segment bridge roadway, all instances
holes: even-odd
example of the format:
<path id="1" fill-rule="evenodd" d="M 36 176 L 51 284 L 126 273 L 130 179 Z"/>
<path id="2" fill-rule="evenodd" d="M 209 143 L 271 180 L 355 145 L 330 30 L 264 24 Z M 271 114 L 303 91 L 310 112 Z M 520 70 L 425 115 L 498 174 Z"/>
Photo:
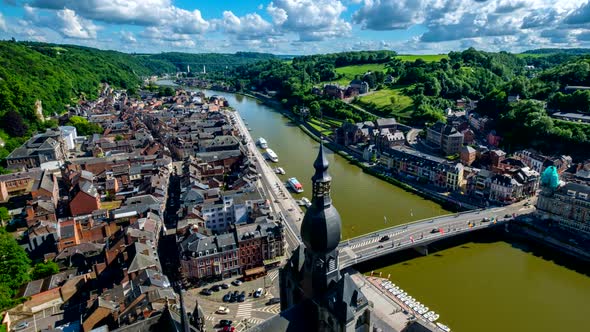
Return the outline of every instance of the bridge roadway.
<path id="1" fill-rule="evenodd" d="M 482 229 L 501 225 L 511 220 L 513 216 L 530 213 L 534 210 L 533 206 L 524 206 L 524 202 L 507 206 L 482 210 L 477 210 L 431 218 L 410 223 L 387 228 L 341 242 L 339 246 L 339 264 L 341 269 L 395 252 L 411 248 L 420 248 L 426 250 L 425 246 L 436 241 Z M 483 222 L 484 218 L 494 219 L 494 221 Z M 390 238 L 386 240 L 382 240 L 385 236 Z M 511 218 L 504 218 L 509 214 Z M 437 231 L 442 228 L 442 232 Z"/>

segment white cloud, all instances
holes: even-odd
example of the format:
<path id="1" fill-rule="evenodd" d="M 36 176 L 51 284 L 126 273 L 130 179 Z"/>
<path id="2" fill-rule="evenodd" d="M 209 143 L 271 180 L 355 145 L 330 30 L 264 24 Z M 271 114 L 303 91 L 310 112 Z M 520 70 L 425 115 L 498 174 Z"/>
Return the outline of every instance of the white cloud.
<path id="1" fill-rule="evenodd" d="M 273 22 L 278 30 L 285 33 L 294 33 L 298 34 L 300 41 L 318 41 L 330 38 L 339 37 L 343 37 L 349 35 L 352 29 L 350 23 L 341 18 L 341 14 L 347 9 L 339 0 L 276 0 L 267 5 L 267 11 L 272 18 Z"/>
<path id="2" fill-rule="evenodd" d="M 215 21 L 216 27 L 219 30 L 234 36 L 236 39 L 243 40 L 251 40 L 263 38 L 276 34 L 274 30 L 273 25 L 265 20 L 259 15 L 255 13 L 246 15 L 242 17 L 237 17 L 232 11 L 223 11 L 223 19 Z"/>
<path id="3" fill-rule="evenodd" d="M 191 36 L 188 34 L 184 34 L 176 33 L 167 28 L 151 27 L 147 27 L 138 35 L 145 39 L 159 40 L 166 41 L 183 41 L 190 40 Z"/>
<path id="4" fill-rule="evenodd" d="M 126 31 L 121 31 L 120 33 L 121 37 L 121 41 L 126 44 L 136 44 L 137 42 L 137 40 L 135 36 L 132 32 Z"/>
<path id="5" fill-rule="evenodd" d="M 57 22 L 57 27 L 58 31 L 62 33 L 66 37 L 80 39 L 96 39 L 98 27 L 88 20 L 85 20 L 76 15 L 75 11 L 68 9 L 64 9 L 56 12 Z"/>
<path id="6" fill-rule="evenodd" d="M 0 13 L 0 31 L 6 31 L 8 30 L 6 22 L 2 13 Z"/>
<path id="7" fill-rule="evenodd" d="M 353 22 L 361 25 L 363 29 L 380 30 L 385 30 L 406 29 L 415 24 L 423 23 L 424 18 L 425 5 L 427 1 L 421 0 L 365 0 L 363 6 L 353 14 Z"/>
<path id="8" fill-rule="evenodd" d="M 203 19 L 199 10 L 190 11 L 173 6 L 171 0 L 36 0 L 31 3 L 31 7 L 56 10 L 67 8 L 73 10 L 84 18 L 110 23 L 121 24 L 127 24 L 145 26 L 161 26 L 165 25 L 170 27 L 176 32 L 181 33 L 198 34 L 202 33 L 208 29 L 209 23 Z"/>
<path id="9" fill-rule="evenodd" d="M 48 28 L 57 32 L 66 38 L 81 39 L 97 39 L 97 31 L 102 29 L 91 21 L 78 16 L 76 12 L 70 9 L 64 9 L 56 11 L 45 12 L 41 13 L 32 7 L 25 6 L 25 22 L 29 23 L 41 28 Z"/>

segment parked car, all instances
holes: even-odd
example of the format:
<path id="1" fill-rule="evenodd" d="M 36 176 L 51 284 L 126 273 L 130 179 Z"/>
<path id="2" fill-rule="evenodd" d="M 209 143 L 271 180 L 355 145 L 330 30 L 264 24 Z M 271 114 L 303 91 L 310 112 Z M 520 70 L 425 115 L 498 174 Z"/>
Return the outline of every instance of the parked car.
<path id="1" fill-rule="evenodd" d="M 213 293 L 212 292 L 210 289 L 205 288 L 201 290 L 200 294 L 204 295 L 209 296 Z"/>
<path id="2" fill-rule="evenodd" d="M 436 228 L 435 228 L 431 230 L 431 233 L 439 233 L 440 230 Z"/>
<path id="3" fill-rule="evenodd" d="M 225 296 L 224 294 L 223 301 L 224 302 L 230 302 L 231 296 L 231 292 L 228 292 Z"/>
<path id="4" fill-rule="evenodd" d="M 246 295 L 244 291 L 242 291 L 239 295 L 237 299 L 238 302 L 244 302 L 246 298 Z"/>
<path id="5" fill-rule="evenodd" d="M 221 290 L 221 286 L 219 285 L 215 285 L 211 287 L 210 290 L 214 292 L 219 292 Z"/>
<path id="6" fill-rule="evenodd" d="M 20 323 L 15 326 L 14 326 L 13 330 L 18 331 L 16 330 L 21 330 L 29 327 L 29 323 L 27 322 L 22 322 Z"/>
<path id="7" fill-rule="evenodd" d="M 490 222 L 491 220 L 492 219 L 485 217 L 487 218 L 483 218 L 482 221 L 483 222 Z"/>
<path id="8" fill-rule="evenodd" d="M 280 298 L 278 298 L 274 297 L 276 298 L 272 298 L 265 304 L 267 305 L 271 305 L 275 304 L 280 303 Z"/>
<path id="9" fill-rule="evenodd" d="M 263 289 L 262 288 L 258 288 L 255 292 L 253 296 L 255 297 L 253 298 L 258 298 L 262 295 L 263 291 Z"/>
<path id="10" fill-rule="evenodd" d="M 382 237 L 381 238 L 379 241 L 382 242 L 388 241 L 390 238 L 388 235 L 386 235 Z"/>
<path id="11" fill-rule="evenodd" d="M 243 282 L 237 279 L 233 281 L 232 280 L 232 284 L 236 286 L 240 286 L 242 283 Z"/>
<path id="12" fill-rule="evenodd" d="M 226 289 L 227 289 L 231 286 L 228 285 L 230 284 L 225 283 L 221 284 L 221 288 Z"/>
<path id="13" fill-rule="evenodd" d="M 218 331 L 225 332 L 236 332 L 235 327 L 231 326 L 224 326 L 226 327 L 222 327 L 224 328 Z"/>
<path id="14" fill-rule="evenodd" d="M 229 314 L 230 310 L 229 308 L 222 306 L 220 306 L 216 311 L 217 314 Z"/>
<path id="15" fill-rule="evenodd" d="M 224 319 L 220 320 L 218 325 L 221 327 L 227 327 L 231 326 L 233 322 L 230 320 L 229 320 Z"/>

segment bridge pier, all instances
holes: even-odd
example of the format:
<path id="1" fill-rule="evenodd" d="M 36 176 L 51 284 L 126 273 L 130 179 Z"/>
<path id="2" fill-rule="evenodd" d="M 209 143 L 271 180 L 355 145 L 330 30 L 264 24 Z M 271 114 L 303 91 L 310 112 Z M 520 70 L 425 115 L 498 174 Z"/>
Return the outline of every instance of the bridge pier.
<path id="1" fill-rule="evenodd" d="M 418 246 L 414 247 L 414 251 L 415 250 L 419 253 L 425 256 L 429 255 L 428 254 L 428 246 L 426 245 L 420 245 L 422 246 Z"/>

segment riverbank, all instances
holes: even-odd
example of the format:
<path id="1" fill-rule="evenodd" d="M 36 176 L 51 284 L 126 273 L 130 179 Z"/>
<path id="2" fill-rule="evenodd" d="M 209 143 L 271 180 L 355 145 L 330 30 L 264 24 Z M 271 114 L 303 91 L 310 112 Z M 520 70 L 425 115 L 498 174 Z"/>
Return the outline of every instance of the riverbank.
<path id="1" fill-rule="evenodd" d="M 545 229 L 536 226 L 532 223 L 522 222 L 515 222 L 509 225 L 506 230 L 506 236 L 526 241 L 530 241 L 543 246 L 550 250 L 557 250 L 563 254 L 586 262 L 590 262 L 590 248 L 584 249 L 574 245 L 570 242 L 572 238 L 565 236 L 560 236 L 554 232 L 550 233 Z"/>
<path id="2" fill-rule="evenodd" d="M 372 167 L 361 161 L 362 156 L 354 157 L 355 152 L 346 147 L 338 144 L 327 138 L 323 138 L 324 145 L 334 152 L 346 159 L 349 163 L 362 169 L 363 172 L 368 174 L 388 183 L 396 186 L 406 191 L 442 205 L 446 209 L 455 212 L 464 211 L 470 209 L 478 208 L 467 204 L 457 203 L 441 194 L 435 193 L 429 190 L 411 185 L 393 177 L 387 176 L 377 171 Z M 295 123 L 303 132 L 316 141 L 320 142 L 321 133 L 306 122 L 298 119 L 289 111 L 284 109 L 280 103 L 271 97 L 255 92 L 238 92 L 238 94 L 255 99 L 272 108 Z"/>

